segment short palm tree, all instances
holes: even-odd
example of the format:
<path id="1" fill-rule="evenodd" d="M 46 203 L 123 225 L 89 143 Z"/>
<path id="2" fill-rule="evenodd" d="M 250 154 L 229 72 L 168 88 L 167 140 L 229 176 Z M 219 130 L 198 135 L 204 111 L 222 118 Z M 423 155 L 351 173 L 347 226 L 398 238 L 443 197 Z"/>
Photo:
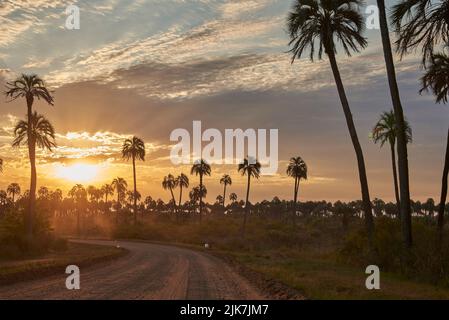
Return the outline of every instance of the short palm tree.
<path id="1" fill-rule="evenodd" d="M 449 56 L 442 53 L 438 54 L 435 54 L 432 59 L 429 67 L 421 80 L 422 86 L 421 93 L 425 91 L 431 91 L 436 97 L 436 103 L 447 103 L 449 98 Z M 438 226 L 439 244 L 441 244 L 443 232 L 445 207 L 447 197 L 448 189 L 449 159 L 449 129 L 448 131 L 447 142 L 442 181 L 441 195 L 438 213 Z"/>
<path id="2" fill-rule="evenodd" d="M 202 218 L 203 197 L 205 188 L 203 184 L 203 177 L 206 176 L 210 176 L 211 174 L 211 167 L 205 160 L 201 159 L 196 161 L 195 162 L 191 169 L 191 174 L 199 175 L 200 179 L 200 183 L 199 186 L 200 190 L 204 190 L 200 193 L 199 205 L 200 211 L 199 213 L 200 217 L 200 223 Z"/>
<path id="3" fill-rule="evenodd" d="M 242 229 L 242 236 L 244 236 L 246 230 L 247 216 L 249 212 L 250 203 L 249 202 L 250 185 L 251 181 L 251 177 L 258 179 L 260 175 L 261 165 L 256 159 L 251 159 L 245 158 L 242 163 L 238 164 L 238 170 L 243 176 L 247 175 L 247 187 L 244 218 Z"/>
<path id="4" fill-rule="evenodd" d="M 397 139 L 398 130 L 394 112 L 392 109 L 391 111 L 382 113 L 382 114 L 379 120 L 376 124 L 372 131 L 372 138 L 375 144 L 380 143 L 381 148 L 386 144 L 384 143 L 389 143 L 390 147 L 392 164 L 393 172 L 394 188 L 396 201 L 398 208 L 398 212 L 400 212 L 400 200 L 398 179 L 397 172 L 395 147 Z M 412 130 L 408 122 L 405 119 L 405 128 L 407 143 L 412 142 Z"/>
<path id="5" fill-rule="evenodd" d="M 19 184 L 17 183 L 11 183 L 7 188 L 7 190 L 6 190 L 9 195 L 11 195 L 13 204 L 15 201 L 15 197 L 16 195 L 20 195 L 21 189 Z"/>
<path id="6" fill-rule="evenodd" d="M 227 186 L 228 185 L 232 185 L 232 180 L 230 176 L 226 174 L 225 175 L 224 174 L 220 180 L 220 185 L 221 183 L 224 187 L 222 200 L 222 204 L 225 209 L 226 190 Z"/>
<path id="7" fill-rule="evenodd" d="M 77 219 L 77 233 L 79 237 L 81 231 L 80 228 L 80 214 L 83 206 L 87 200 L 87 192 L 83 185 L 79 184 L 76 184 L 68 193 L 69 197 L 72 198 L 76 205 Z"/>
<path id="8" fill-rule="evenodd" d="M 291 158 L 288 166 L 286 171 L 287 175 L 295 179 L 294 190 L 294 196 L 293 217 L 297 216 L 296 215 L 297 209 L 297 200 L 299 191 L 299 187 L 301 179 L 307 180 L 307 166 L 304 160 L 300 157 L 295 157 Z"/>
<path id="9" fill-rule="evenodd" d="M 236 193 L 231 193 L 229 197 L 230 201 L 233 203 L 237 201 L 238 197 Z"/>
<path id="10" fill-rule="evenodd" d="M 362 35 L 364 28 L 364 18 L 358 11 L 362 1 L 358 0 L 295 0 L 294 5 L 288 16 L 287 27 L 290 38 L 290 43 L 292 56 L 292 64 L 297 58 L 301 58 L 308 48 L 310 58 L 313 62 L 315 55 L 321 60 L 324 52 L 328 57 L 335 80 L 346 121 L 357 158 L 363 205 L 368 236 L 372 239 L 374 224 L 364 157 L 362 148 L 360 144 L 347 97 L 336 59 L 337 49 L 336 41 L 338 41 L 345 54 L 351 57 L 351 52 L 358 52 L 367 46 L 367 41 Z"/>
<path id="11" fill-rule="evenodd" d="M 55 138 L 55 131 L 52 125 L 45 117 L 34 112 L 29 120 L 29 121 L 20 120 L 16 125 L 14 129 L 14 135 L 15 137 L 12 144 L 13 147 L 19 147 L 24 144 L 30 145 L 29 141 L 32 140 L 33 151 L 32 154 L 35 155 L 35 148 L 36 146 L 42 149 L 51 151 L 53 147 L 56 147 Z M 31 239 L 32 237 L 32 232 L 33 228 L 28 223 L 33 223 L 34 203 L 33 201 L 33 210 L 27 210 L 27 236 Z M 35 162 L 32 161 L 32 178 L 32 185 L 36 186 L 37 180 L 37 176 Z M 29 198 L 33 197 L 31 192 Z"/>
<path id="12" fill-rule="evenodd" d="M 111 185 L 115 191 L 117 195 L 117 213 L 116 220 L 118 223 L 118 212 L 121 206 L 121 202 L 124 198 L 126 193 L 127 187 L 128 186 L 126 180 L 120 177 L 118 177 L 113 180 Z"/>
<path id="13" fill-rule="evenodd" d="M 112 196 L 113 194 L 114 189 L 111 184 L 104 184 L 101 189 L 103 194 L 105 197 L 105 205 L 107 213 L 109 211 L 108 200 L 108 196 Z"/>
<path id="14" fill-rule="evenodd" d="M 138 160 L 145 161 L 145 144 L 141 139 L 134 136 L 130 139 L 126 139 L 123 145 L 122 150 L 122 157 L 127 160 L 132 159 L 133 170 L 133 174 L 134 190 L 135 195 L 133 198 L 133 204 L 134 222 L 136 225 L 137 219 L 137 200 L 136 171 L 136 167 L 135 163 L 136 159 Z"/>
<path id="15" fill-rule="evenodd" d="M 167 175 L 169 176 L 165 176 L 162 182 L 162 186 L 164 190 L 169 190 L 171 194 L 173 206 L 173 213 L 176 213 L 176 201 L 174 195 L 173 190 L 176 186 L 176 180 L 172 174 Z"/>
<path id="16" fill-rule="evenodd" d="M 182 173 L 176 178 L 175 183 L 176 181 L 176 186 L 180 188 L 179 201 L 178 207 L 181 208 L 183 189 L 184 188 L 188 188 L 189 186 L 189 178 L 183 173 Z"/>
<path id="17" fill-rule="evenodd" d="M 36 97 L 39 101 L 41 99 L 50 105 L 54 105 L 54 99 L 51 93 L 47 88 L 43 80 L 34 74 L 29 75 L 23 74 L 12 82 L 7 82 L 5 95 L 13 100 L 20 98 L 25 98 L 27 106 L 27 122 L 32 124 L 33 118 L 33 112 L 32 108 Z M 37 177 L 36 170 L 36 158 L 35 151 L 36 143 L 35 139 L 32 135 L 32 125 L 27 127 L 29 131 L 27 133 L 29 139 L 27 139 L 31 171 L 30 188 L 28 200 L 29 202 L 26 214 L 26 227 L 28 239 L 32 238 L 36 196 Z"/>

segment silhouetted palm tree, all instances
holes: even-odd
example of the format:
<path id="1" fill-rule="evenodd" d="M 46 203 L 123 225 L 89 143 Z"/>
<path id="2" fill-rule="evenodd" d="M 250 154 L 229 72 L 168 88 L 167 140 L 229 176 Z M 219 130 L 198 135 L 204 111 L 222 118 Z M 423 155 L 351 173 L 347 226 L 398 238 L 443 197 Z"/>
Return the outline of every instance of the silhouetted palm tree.
<path id="1" fill-rule="evenodd" d="M 398 39 L 396 43 L 398 51 L 403 56 L 422 45 L 422 51 L 423 63 L 426 64 L 426 61 L 430 61 L 435 52 L 434 48 L 444 44 L 449 43 L 449 0 L 440 0 L 436 1 L 432 0 L 401 0 L 398 4 L 394 5 L 391 15 L 391 19 L 398 35 Z"/>
<path id="2" fill-rule="evenodd" d="M 246 229 L 247 216 L 249 212 L 250 202 L 249 204 L 249 199 L 250 187 L 251 177 L 258 179 L 260 175 L 261 165 L 256 159 L 246 158 L 238 166 L 238 170 L 243 176 L 247 175 L 247 189 L 245 206 L 244 221 L 243 220 L 242 234 L 244 237 Z"/>
<path id="3" fill-rule="evenodd" d="M 171 194 L 172 198 L 173 208 L 173 213 L 176 213 L 176 203 L 174 195 L 173 190 L 176 186 L 176 181 L 173 175 L 171 174 L 167 175 L 169 176 L 164 177 L 164 178 L 162 182 L 162 186 L 164 190 L 169 190 Z"/>
<path id="4" fill-rule="evenodd" d="M 82 209 L 87 201 L 87 192 L 83 185 L 81 184 L 76 184 L 68 193 L 69 197 L 71 197 L 75 203 L 76 204 L 77 220 L 77 233 L 79 237 L 80 235 L 80 213 Z"/>
<path id="5" fill-rule="evenodd" d="M 137 221 L 137 199 L 136 192 L 137 194 L 136 179 L 136 168 L 135 163 L 136 159 L 139 160 L 145 161 L 145 146 L 144 141 L 134 136 L 132 139 L 126 139 L 123 145 L 122 150 L 122 157 L 127 160 L 132 159 L 133 171 L 134 186 L 134 190 L 135 196 L 133 197 L 134 201 L 133 206 L 134 219 L 134 223 L 138 222 Z"/>
<path id="6" fill-rule="evenodd" d="M 425 91 L 431 91 L 436 97 L 436 103 L 447 103 L 449 98 L 449 56 L 442 53 L 435 54 L 431 60 L 430 66 L 421 80 L 422 86 L 421 93 Z M 448 134 L 442 181 L 441 195 L 438 213 L 438 233 L 439 239 L 438 243 L 441 244 L 444 224 L 444 215 L 448 189 L 449 159 L 449 129 Z"/>
<path id="7" fill-rule="evenodd" d="M 35 98 L 45 100 L 49 105 L 53 105 L 54 100 L 52 95 L 46 86 L 43 80 L 36 75 L 32 74 L 32 75 L 23 74 L 14 81 L 6 83 L 6 91 L 5 95 L 13 100 L 20 98 L 25 98 L 27 105 L 27 122 L 32 124 L 33 118 L 33 111 L 32 109 Z M 33 126 L 29 125 L 27 134 L 29 138 L 27 139 L 31 171 L 30 188 L 29 204 L 26 217 L 26 227 L 28 239 L 31 240 L 33 231 L 33 221 L 35 209 L 36 191 L 37 182 L 36 163 L 35 149 L 36 141 L 35 141 L 31 131 Z"/>
<path id="8" fill-rule="evenodd" d="M 101 189 L 103 194 L 105 197 L 105 201 L 106 211 L 109 212 L 108 200 L 108 196 L 112 196 L 113 194 L 114 188 L 109 184 L 104 184 Z"/>
<path id="9" fill-rule="evenodd" d="M 120 177 L 118 177 L 113 180 L 111 184 L 117 195 L 117 210 L 116 221 L 118 224 L 118 213 L 120 209 L 121 205 L 121 200 L 123 200 L 125 196 L 127 188 L 127 184 L 126 180 Z"/>
<path id="10" fill-rule="evenodd" d="M 200 184 L 199 186 L 200 190 L 204 190 L 200 193 L 199 205 L 200 211 L 199 213 L 200 217 L 200 223 L 202 219 L 202 213 L 203 201 L 202 201 L 205 188 L 204 189 L 203 180 L 203 176 L 210 176 L 211 174 L 211 167 L 205 160 L 201 159 L 196 161 L 195 162 L 191 169 L 191 174 L 199 175 L 200 179 Z"/>
<path id="11" fill-rule="evenodd" d="M 341 77 L 336 58 L 337 48 L 335 41 L 339 42 L 346 55 L 351 56 L 351 51 L 358 52 L 367 46 L 367 41 L 362 35 L 364 28 L 364 18 L 358 11 L 358 6 L 363 2 L 358 0 L 296 0 L 292 10 L 289 14 L 287 24 L 290 40 L 291 52 L 293 56 L 292 63 L 298 58 L 302 57 L 307 48 L 310 52 L 310 58 L 313 62 L 316 52 L 319 59 L 323 57 L 323 52 L 328 56 L 351 138 L 357 158 L 365 218 L 369 238 L 372 239 L 374 224 L 363 152 L 359 141 L 343 83 Z"/>
<path id="12" fill-rule="evenodd" d="M 382 148 L 385 143 L 389 143 L 390 147 L 392 163 L 393 172 L 394 188 L 396 201 L 398 208 L 398 212 L 401 212 L 400 207 L 400 199 L 396 163 L 395 148 L 397 137 L 397 123 L 395 117 L 394 110 L 391 111 L 382 113 L 382 114 L 379 120 L 376 124 L 372 131 L 372 136 L 374 143 L 380 143 Z M 405 119 L 405 129 L 407 141 L 408 143 L 412 142 L 412 130 L 408 122 Z"/>
<path id="13" fill-rule="evenodd" d="M 223 195 L 222 200 L 223 198 L 222 203 L 224 209 L 225 207 L 226 191 L 227 185 L 232 185 L 232 180 L 230 176 L 226 174 L 225 175 L 224 174 L 220 180 L 220 185 L 221 183 L 224 187 Z"/>
<path id="14" fill-rule="evenodd" d="M 233 203 L 237 201 L 238 197 L 236 193 L 231 193 L 229 197 L 230 201 L 234 202 Z"/>
<path id="15" fill-rule="evenodd" d="M 21 189 L 18 183 L 11 183 L 7 188 L 6 192 L 12 196 L 12 201 L 14 204 L 15 200 L 15 196 L 17 195 L 20 195 Z"/>
<path id="16" fill-rule="evenodd" d="M 4 162 L 2 158 L 0 158 L 0 173 L 3 172 L 3 166 Z"/>
<path id="17" fill-rule="evenodd" d="M 292 159 L 291 157 L 289 164 L 287 168 L 287 175 L 294 178 L 295 179 L 294 190 L 294 196 L 293 217 L 297 216 L 296 215 L 297 209 L 297 201 L 299 190 L 300 180 L 302 179 L 307 180 L 307 166 L 303 159 L 300 157 L 293 157 Z"/>
<path id="18" fill-rule="evenodd" d="M 183 173 L 181 173 L 176 179 L 176 186 L 178 186 L 180 187 L 179 204 L 178 203 L 179 208 L 181 208 L 182 198 L 183 188 L 188 188 L 189 186 L 189 178 Z"/>
<path id="19" fill-rule="evenodd" d="M 396 74 L 391 45 L 387 18 L 385 4 L 384 0 L 377 0 L 379 11 L 379 16 L 381 35 L 385 62 L 386 66 L 391 98 L 395 115 L 397 134 L 398 169 L 399 173 L 400 203 L 401 211 L 400 209 L 402 233 L 404 245 L 408 248 L 412 246 L 413 241 L 412 236 L 411 203 L 410 197 L 409 174 L 408 156 L 405 117 L 403 111 Z"/>

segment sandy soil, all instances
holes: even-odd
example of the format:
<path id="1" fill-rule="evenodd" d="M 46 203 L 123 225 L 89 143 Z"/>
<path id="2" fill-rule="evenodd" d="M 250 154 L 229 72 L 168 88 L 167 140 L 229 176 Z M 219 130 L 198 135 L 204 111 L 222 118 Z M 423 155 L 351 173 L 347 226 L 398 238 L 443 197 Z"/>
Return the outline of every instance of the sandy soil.
<path id="1" fill-rule="evenodd" d="M 154 244 L 133 242 L 97 241 L 78 241 L 85 243 L 112 245 L 119 245 L 131 252 L 123 258 L 98 266 L 81 269 L 81 290 L 69 290 L 65 288 L 66 273 L 54 276 L 32 281 L 18 283 L 13 285 L 0 287 L 0 299 L 160 299 L 164 300 L 173 299 L 264 299 L 263 295 L 221 260 L 210 255 L 182 248 Z"/>

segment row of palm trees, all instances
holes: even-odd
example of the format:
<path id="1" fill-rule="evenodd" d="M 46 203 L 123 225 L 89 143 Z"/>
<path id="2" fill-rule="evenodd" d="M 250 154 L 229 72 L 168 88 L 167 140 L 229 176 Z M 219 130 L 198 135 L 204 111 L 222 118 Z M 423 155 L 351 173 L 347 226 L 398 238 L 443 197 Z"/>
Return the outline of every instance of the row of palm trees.
<path id="1" fill-rule="evenodd" d="M 365 28 L 364 19 L 359 10 L 363 0 L 295 0 L 287 20 L 287 28 L 291 40 L 289 44 L 293 62 L 308 52 L 311 60 L 315 58 L 322 59 L 323 53 L 328 57 L 357 159 L 364 212 L 368 236 L 372 239 L 374 224 L 364 158 L 336 58 L 339 46 L 348 57 L 361 51 L 367 47 L 367 42 L 363 34 Z M 449 0 L 403 0 L 393 6 L 391 15 L 392 23 L 398 38 L 395 44 L 401 57 L 420 47 L 422 48 L 422 64 L 427 72 L 421 80 L 424 90 L 431 90 L 437 96 L 437 102 L 447 102 L 449 88 L 448 75 L 449 59 L 447 55 L 435 52 L 435 48 L 449 44 Z M 397 202 L 400 208 L 403 239 L 404 246 L 409 249 L 412 245 L 411 211 L 407 143 L 410 141 L 401 101 L 396 75 L 385 4 L 385 0 L 378 0 L 380 27 L 384 56 L 394 115 L 391 119 L 394 123 L 395 149 L 393 146 L 393 154 L 397 153 L 399 179 Z M 449 132 L 448 135 L 448 148 L 443 175 L 442 189 L 438 222 L 438 230 L 441 238 L 444 221 L 444 209 L 447 193 L 447 178 L 449 171 Z M 375 141 L 381 142 L 383 138 L 374 136 Z M 396 162 L 393 157 L 395 172 Z"/>
<path id="2" fill-rule="evenodd" d="M 261 164 L 255 159 L 248 157 L 243 160 L 238 166 L 238 172 L 247 177 L 247 185 L 244 217 L 242 229 L 242 234 L 245 234 L 247 219 L 250 208 L 249 195 L 250 197 L 251 178 L 259 179 L 260 176 Z M 191 175 L 199 176 L 199 186 L 192 189 L 190 196 L 191 199 L 199 199 L 199 210 L 200 222 L 202 218 L 203 199 L 207 194 L 207 190 L 203 182 L 203 177 L 211 175 L 211 166 L 203 159 L 198 159 L 193 165 L 191 169 Z M 293 214 L 295 217 L 297 210 L 296 206 L 299 190 L 300 179 L 307 180 L 307 165 L 301 157 L 295 157 L 291 159 L 287 169 L 287 175 L 295 179 L 294 190 L 294 203 Z M 162 186 L 164 190 L 169 190 L 172 198 L 173 210 L 177 211 L 175 197 L 173 192 L 176 187 L 180 187 L 179 208 L 181 205 L 182 189 L 189 187 L 189 179 L 185 174 L 181 173 L 176 179 L 172 174 L 165 176 L 162 182 Z M 219 183 L 223 185 L 223 196 L 219 195 L 217 198 L 225 209 L 226 190 L 228 185 L 232 185 L 232 180 L 229 174 L 225 174 L 221 178 Z M 237 200 L 237 194 L 233 193 L 229 196 L 231 201 Z"/>

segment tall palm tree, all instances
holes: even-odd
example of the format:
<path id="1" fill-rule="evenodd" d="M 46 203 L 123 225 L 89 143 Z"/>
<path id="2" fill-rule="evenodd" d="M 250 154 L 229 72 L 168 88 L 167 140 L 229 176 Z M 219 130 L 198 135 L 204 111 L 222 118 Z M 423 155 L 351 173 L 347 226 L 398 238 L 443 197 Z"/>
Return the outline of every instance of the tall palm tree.
<path id="1" fill-rule="evenodd" d="M 132 159 L 133 170 L 134 188 L 133 206 L 134 218 L 135 225 L 137 221 L 137 198 L 136 175 L 136 168 L 135 163 L 136 159 L 139 160 L 145 161 L 145 145 L 142 139 L 138 138 L 134 136 L 130 139 L 126 139 L 123 145 L 122 150 L 122 157 L 127 160 Z"/>
<path id="2" fill-rule="evenodd" d="M 173 206 L 173 213 L 176 213 L 176 201 L 174 195 L 173 190 L 176 186 L 176 180 L 172 174 L 167 175 L 169 176 L 165 176 L 162 182 L 162 186 L 164 190 L 169 190 L 171 194 L 172 198 Z"/>
<path id="3" fill-rule="evenodd" d="M 385 144 L 385 143 L 389 143 L 391 152 L 392 165 L 393 171 L 394 188 L 396 201 L 398 207 L 398 211 L 400 214 L 400 201 L 398 179 L 397 175 L 396 158 L 395 149 L 398 131 L 395 129 L 397 128 L 395 116 L 393 109 L 391 111 L 382 113 L 382 114 L 379 120 L 376 124 L 372 131 L 372 138 L 375 144 L 380 143 L 382 148 Z M 405 119 L 405 129 L 407 141 L 408 143 L 412 142 L 412 130 L 408 122 Z"/>
<path id="4" fill-rule="evenodd" d="M 258 179 L 260 175 L 261 165 L 257 160 L 245 158 L 242 163 L 238 164 L 238 170 L 243 176 L 247 175 L 247 187 L 244 218 L 242 229 L 242 236 L 246 235 L 245 234 L 246 228 L 247 216 L 249 212 L 250 203 L 249 202 L 249 197 L 250 189 L 251 177 Z"/>
<path id="5" fill-rule="evenodd" d="M 0 158 L 0 173 L 3 172 L 3 166 L 4 162 L 2 158 Z"/>
<path id="6" fill-rule="evenodd" d="M 443 53 L 433 54 L 429 68 L 421 79 L 422 86 L 421 93 L 425 91 L 431 91 L 436 97 L 436 103 L 447 103 L 449 99 L 449 56 Z M 438 233 L 439 239 L 438 243 L 441 243 L 443 232 L 445 206 L 447 197 L 448 189 L 449 159 L 449 128 L 448 133 L 447 142 L 442 181 L 441 196 L 438 211 Z"/>
<path id="7" fill-rule="evenodd" d="M 111 184 L 104 184 L 101 189 L 103 194 L 105 197 L 105 204 L 107 212 L 109 211 L 108 200 L 108 196 L 112 196 L 113 194 L 114 189 Z"/>
<path id="8" fill-rule="evenodd" d="M 23 74 L 12 82 L 7 82 L 5 95 L 13 100 L 20 98 L 25 98 L 27 106 L 27 122 L 32 124 L 33 118 L 33 112 L 32 108 L 36 97 L 39 101 L 41 99 L 50 105 L 54 105 L 54 99 L 51 93 L 47 88 L 43 80 L 34 74 L 29 75 Z M 32 135 L 32 125 L 29 125 L 27 134 L 29 138 L 27 140 L 30 164 L 31 171 L 29 203 L 26 215 L 26 227 L 28 239 L 32 239 L 33 227 L 33 221 L 35 209 L 36 193 L 37 180 L 36 165 L 36 158 L 35 151 L 36 143 L 35 139 Z"/>
<path id="9" fill-rule="evenodd" d="M 121 206 L 121 200 L 123 200 L 125 196 L 127 188 L 127 184 L 126 180 L 120 177 L 118 177 L 113 180 L 111 185 L 115 191 L 117 195 L 117 210 L 116 221 L 118 224 L 118 213 Z"/>
<path id="10" fill-rule="evenodd" d="M 232 180 L 230 176 L 226 174 L 225 175 L 224 174 L 220 180 L 220 185 L 221 183 L 224 187 L 223 195 L 222 200 L 223 198 L 222 203 L 224 209 L 225 207 L 226 191 L 227 185 L 232 185 Z"/>
<path id="11" fill-rule="evenodd" d="M 15 200 L 15 197 L 16 195 L 20 195 L 21 189 L 19 184 L 17 183 L 11 183 L 7 188 L 7 193 L 12 196 L 12 201 L 14 204 Z"/>
<path id="12" fill-rule="evenodd" d="M 408 157 L 405 119 L 400 96 L 397 80 L 391 45 L 387 18 L 385 4 L 384 0 L 377 0 L 379 11 L 380 28 L 385 62 L 387 71 L 387 75 L 392 103 L 395 115 L 397 134 L 397 146 L 398 162 L 400 197 L 400 209 L 403 242 L 406 248 L 411 247 L 413 242 L 412 237 L 411 205 L 410 194 Z"/>
<path id="13" fill-rule="evenodd" d="M 176 186 L 179 186 L 180 188 L 179 202 L 178 207 L 181 208 L 183 189 L 184 188 L 188 188 L 189 186 L 189 178 L 183 173 L 181 173 L 176 179 Z"/>
<path id="14" fill-rule="evenodd" d="M 398 52 L 403 56 L 422 45 L 421 50 L 424 64 L 431 60 L 435 52 L 435 48 L 442 44 L 449 43 L 449 0 L 401 0 L 398 4 L 394 5 L 391 15 L 392 22 L 398 35 L 398 39 L 396 42 Z"/>
<path id="15" fill-rule="evenodd" d="M 290 160 L 289 164 L 286 171 L 287 175 L 294 178 L 295 179 L 294 190 L 294 199 L 293 214 L 293 218 L 297 217 L 296 216 L 297 208 L 297 199 L 299 191 L 300 180 L 302 179 L 307 180 L 307 166 L 303 159 L 300 157 L 292 157 Z"/>
<path id="16" fill-rule="evenodd" d="M 287 24 L 290 40 L 291 52 L 293 56 L 292 63 L 298 58 L 302 57 L 307 48 L 310 52 L 309 58 L 313 61 L 316 54 L 320 60 L 324 52 L 328 57 L 335 80 L 346 121 L 357 158 L 363 205 L 368 236 L 372 239 L 374 224 L 363 152 L 359 141 L 348 101 L 336 59 L 337 47 L 335 41 L 339 42 L 345 54 L 351 56 L 351 51 L 358 52 L 367 46 L 367 41 L 362 35 L 364 28 L 364 18 L 358 11 L 358 6 L 363 2 L 359 0 L 295 0 L 294 6 L 288 16 Z"/>
<path id="17" fill-rule="evenodd" d="M 433 56 L 435 46 L 448 43 L 449 39 L 448 33 L 449 29 L 449 0 L 415 0 L 411 1 L 407 0 L 402 0 L 394 6 L 391 14 L 392 22 L 395 27 L 398 38 L 396 43 L 397 49 L 402 55 L 406 54 L 411 50 L 422 46 L 423 64 L 426 65 L 426 61 Z M 397 118 L 398 130 L 402 133 L 398 135 L 398 153 L 399 175 L 401 187 L 401 215 L 405 217 L 402 222 L 405 243 L 408 247 L 412 245 L 411 224 L 411 206 L 408 185 L 408 171 L 406 142 L 404 120 L 398 102 L 400 100 L 394 72 L 394 66 L 391 51 L 385 11 L 384 1 L 378 0 L 382 7 L 379 6 L 380 12 L 381 26 L 382 36 L 385 42 L 384 49 L 387 59 L 388 57 L 387 66 L 390 82 L 390 87 L 394 92 L 394 105 Z"/>
<path id="18" fill-rule="evenodd" d="M 191 175 L 195 174 L 196 175 L 200 177 L 200 182 L 199 187 L 201 192 L 200 193 L 199 205 L 200 211 L 199 213 L 200 217 L 200 222 L 201 224 L 202 217 L 203 197 L 205 189 L 204 185 L 203 184 L 203 178 L 206 174 L 206 176 L 210 176 L 211 174 L 211 168 L 209 164 L 204 160 L 200 159 L 196 161 L 195 162 L 191 169 Z"/>

